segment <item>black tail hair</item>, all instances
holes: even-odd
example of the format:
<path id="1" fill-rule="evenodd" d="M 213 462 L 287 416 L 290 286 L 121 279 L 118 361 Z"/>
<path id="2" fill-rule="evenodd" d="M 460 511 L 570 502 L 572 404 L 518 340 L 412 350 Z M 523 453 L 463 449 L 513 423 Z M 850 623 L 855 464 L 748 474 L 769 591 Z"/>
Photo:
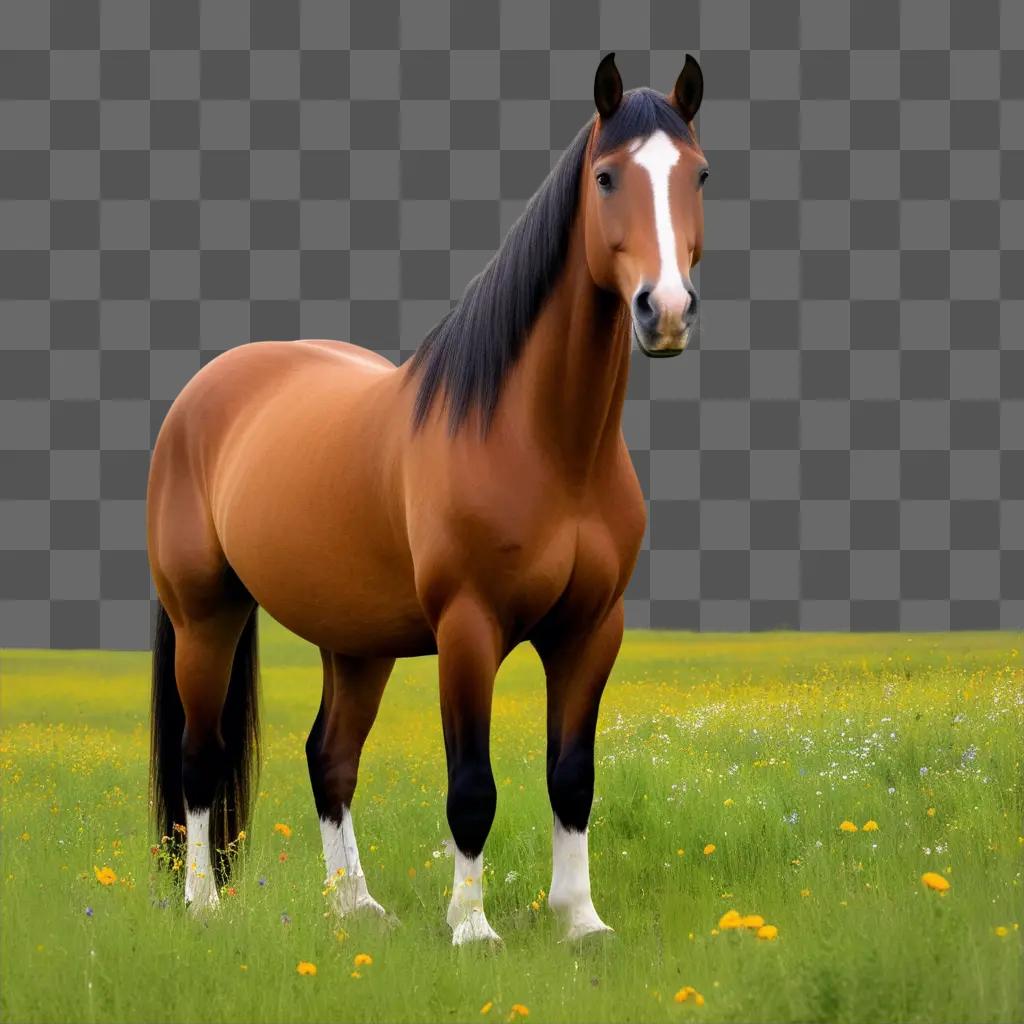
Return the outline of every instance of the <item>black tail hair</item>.
<path id="1" fill-rule="evenodd" d="M 226 700 L 221 719 L 221 731 L 225 746 L 225 777 L 214 798 L 210 821 L 214 866 L 218 886 L 224 884 L 230 873 L 229 844 L 233 844 L 249 819 L 254 782 L 260 767 L 258 639 L 258 609 L 254 607 L 243 629 L 236 648 Z M 185 810 L 182 783 L 182 741 L 185 718 L 175 679 L 175 632 L 172 624 L 162 604 L 158 609 L 153 646 L 152 671 L 150 779 L 151 810 L 157 830 L 158 841 L 165 835 L 176 841 L 175 825 L 185 827 Z"/>

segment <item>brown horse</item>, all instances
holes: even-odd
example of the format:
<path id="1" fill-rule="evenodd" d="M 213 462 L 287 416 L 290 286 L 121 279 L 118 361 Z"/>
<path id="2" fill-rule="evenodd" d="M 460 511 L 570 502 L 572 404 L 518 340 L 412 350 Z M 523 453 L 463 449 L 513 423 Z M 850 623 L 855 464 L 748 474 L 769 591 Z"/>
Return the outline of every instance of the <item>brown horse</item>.
<path id="1" fill-rule="evenodd" d="M 623 637 L 623 595 L 641 543 L 646 509 L 620 426 L 632 340 L 649 356 L 676 355 L 686 346 L 698 303 L 688 274 L 702 253 L 702 186 L 708 170 L 692 126 L 703 93 L 702 71 L 690 55 L 668 96 L 643 88 L 625 94 L 611 54 L 594 77 L 597 114 L 582 128 L 462 299 L 402 368 L 356 346 L 330 341 L 268 342 L 237 347 L 216 358 L 188 383 L 167 414 L 153 453 L 148 494 L 149 558 L 161 606 L 154 660 L 153 801 L 162 831 L 187 825 L 186 899 L 193 907 L 214 905 L 227 860 L 219 856 L 245 822 L 256 743 L 256 605 L 322 650 L 323 698 L 306 747 L 333 906 L 340 913 L 382 909 L 366 890 L 350 810 L 361 752 L 396 658 L 437 652 L 448 781 L 447 813 L 456 851 L 453 894 L 447 916 L 455 943 L 497 938 L 483 913 L 482 850 L 495 813 L 496 791 L 488 754 L 494 674 L 512 647 L 529 640 L 542 659 L 547 681 L 547 780 L 554 817 L 551 903 L 572 938 L 606 929 L 590 898 L 587 829 L 593 794 L 595 732 L 600 698 Z"/>

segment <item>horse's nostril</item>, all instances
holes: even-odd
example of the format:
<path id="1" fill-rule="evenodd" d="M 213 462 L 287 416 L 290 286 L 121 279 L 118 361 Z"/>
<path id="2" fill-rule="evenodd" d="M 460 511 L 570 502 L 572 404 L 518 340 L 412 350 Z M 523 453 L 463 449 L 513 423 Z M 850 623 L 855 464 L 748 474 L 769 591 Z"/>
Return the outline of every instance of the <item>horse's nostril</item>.
<path id="1" fill-rule="evenodd" d="M 634 299 L 633 310 L 634 317 L 638 324 L 645 329 L 652 329 L 656 326 L 658 319 L 658 314 L 651 300 L 651 289 L 643 289 L 637 293 Z"/>

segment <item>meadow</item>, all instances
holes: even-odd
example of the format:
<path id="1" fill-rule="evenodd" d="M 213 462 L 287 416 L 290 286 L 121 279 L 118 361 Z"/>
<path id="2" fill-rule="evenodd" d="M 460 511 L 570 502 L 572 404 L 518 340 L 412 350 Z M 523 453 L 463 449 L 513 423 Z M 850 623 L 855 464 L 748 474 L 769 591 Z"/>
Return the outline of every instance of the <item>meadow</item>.
<path id="1" fill-rule="evenodd" d="M 0 1012 L 5 1021 L 565 1021 L 1019 1021 L 1024 1015 L 1022 961 L 1022 751 L 1024 688 L 1021 633 L 836 635 L 629 633 L 602 705 L 591 851 L 595 904 L 616 934 L 580 945 L 563 944 L 544 896 L 550 880 L 550 814 L 544 782 L 543 685 L 533 650 L 521 647 L 505 662 L 497 684 L 492 734 L 499 812 L 486 849 L 485 900 L 490 921 L 505 940 L 504 949 L 452 948 L 444 917 L 453 871 L 446 844 L 445 777 L 434 658 L 399 662 L 363 758 L 354 816 L 370 890 L 402 923 L 389 929 L 373 919 L 339 922 L 325 915 L 320 839 L 302 748 L 320 697 L 319 655 L 266 619 L 262 621 L 264 764 L 255 811 L 218 916 L 197 922 L 181 906 L 147 821 L 148 655 L 127 653 L 7 651 L 0 654 Z M 757 914 L 778 931 L 771 939 L 735 920 Z M 929 871 L 949 882 L 945 892 L 921 882 Z"/>

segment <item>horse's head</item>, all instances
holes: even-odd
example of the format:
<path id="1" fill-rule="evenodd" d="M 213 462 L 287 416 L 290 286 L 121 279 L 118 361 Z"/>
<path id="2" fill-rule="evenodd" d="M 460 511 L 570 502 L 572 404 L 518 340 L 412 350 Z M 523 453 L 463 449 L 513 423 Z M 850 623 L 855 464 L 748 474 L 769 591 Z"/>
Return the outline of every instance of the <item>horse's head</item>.
<path id="1" fill-rule="evenodd" d="M 587 259 L 593 279 L 600 287 L 619 293 L 631 310 L 633 335 L 642 351 L 649 356 L 678 355 L 686 346 L 697 315 L 698 299 L 690 278 L 691 268 L 700 260 L 703 238 L 702 187 L 709 170 L 692 125 L 703 95 L 703 76 L 697 61 L 688 55 L 671 94 L 666 96 L 646 88 L 625 93 L 612 53 L 603 58 L 596 72 L 594 88 L 598 117 L 594 132 L 584 198 Z"/>

